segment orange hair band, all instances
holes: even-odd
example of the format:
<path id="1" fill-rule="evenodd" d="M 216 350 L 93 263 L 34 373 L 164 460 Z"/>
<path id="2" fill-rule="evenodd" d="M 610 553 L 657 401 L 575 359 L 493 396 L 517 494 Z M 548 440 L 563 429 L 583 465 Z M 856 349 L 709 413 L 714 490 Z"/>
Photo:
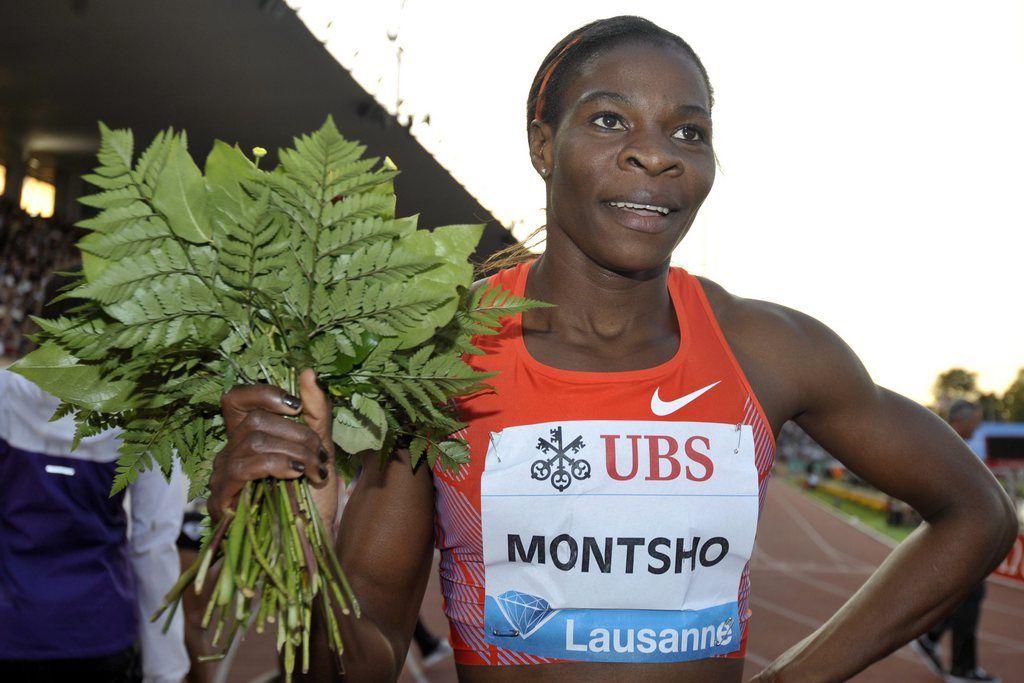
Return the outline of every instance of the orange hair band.
<path id="1" fill-rule="evenodd" d="M 582 36 L 578 36 L 562 48 L 551 64 L 548 68 L 542 80 L 538 90 L 536 110 L 535 111 L 535 118 L 540 119 L 542 109 L 544 105 L 544 92 L 547 84 L 554 70 L 560 62 L 568 50 L 580 40 Z"/>

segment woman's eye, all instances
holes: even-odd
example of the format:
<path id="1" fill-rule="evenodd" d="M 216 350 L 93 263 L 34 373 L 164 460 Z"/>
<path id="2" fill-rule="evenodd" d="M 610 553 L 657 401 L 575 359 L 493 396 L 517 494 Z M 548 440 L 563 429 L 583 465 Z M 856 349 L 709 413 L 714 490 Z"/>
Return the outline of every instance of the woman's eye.
<path id="1" fill-rule="evenodd" d="M 624 126 L 617 115 L 608 113 L 603 113 L 597 115 L 590 120 L 601 128 L 620 130 L 624 130 Z"/>
<path id="2" fill-rule="evenodd" d="M 675 133 L 675 138 L 690 141 L 700 141 L 704 139 L 703 133 L 699 128 L 692 126 L 684 126 Z"/>

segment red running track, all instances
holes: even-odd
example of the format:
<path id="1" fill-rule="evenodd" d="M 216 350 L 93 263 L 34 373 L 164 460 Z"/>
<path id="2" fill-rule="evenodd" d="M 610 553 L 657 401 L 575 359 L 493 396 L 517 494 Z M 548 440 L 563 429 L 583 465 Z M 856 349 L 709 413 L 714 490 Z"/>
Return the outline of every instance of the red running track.
<path id="1" fill-rule="evenodd" d="M 890 542 L 852 525 L 836 513 L 784 482 L 771 482 L 752 564 L 752 617 L 746 673 L 753 675 L 759 667 L 820 626 L 850 597 L 892 550 Z M 979 664 L 1008 683 L 1024 682 L 1024 585 L 1018 588 L 989 580 L 978 632 Z M 911 683 L 941 680 L 925 668 L 910 647 L 904 647 L 852 679 L 860 683 L 897 681 Z M 942 646 L 949 652 L 948 633 Z"/>

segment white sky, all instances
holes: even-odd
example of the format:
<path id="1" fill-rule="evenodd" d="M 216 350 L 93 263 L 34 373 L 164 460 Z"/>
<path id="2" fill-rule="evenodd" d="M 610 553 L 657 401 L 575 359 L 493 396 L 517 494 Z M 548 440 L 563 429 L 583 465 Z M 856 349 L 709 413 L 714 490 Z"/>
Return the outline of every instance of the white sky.
<path id="1" fill-rule="evenodd" d="M 487 208 L 521 237 L 543 222 L 544 186 L 529 164 L 525 133 L 525 97 L 537 67 L 551 46 L 569 31 L 593 19 L 627 13 L 642 15 L 685 38 L 702 58 L 715 88 L 715 148 L 722 165 L 714 189 L 673 261 L 742 295 L 775 301 L 813 315 L 832 327 L 856 350 L 878 383 L 925 402 L 937 373 L 956 365 L 978 371 L 981 388 L 1002 393 L 1024 362 L 1024 191 L 1024 1 L 859 0 L 855 2 L 688 2 L 684 0 L 616 2 L 378 0 L 372 3 L 289 0 L 312 31 L 367 90 L 394 113 L 397 90 L 402 99 L 400 114 L 414 116 L 413 135 Z M 396 48 L 403 48 L 400 87 L 396 87 Z"/>

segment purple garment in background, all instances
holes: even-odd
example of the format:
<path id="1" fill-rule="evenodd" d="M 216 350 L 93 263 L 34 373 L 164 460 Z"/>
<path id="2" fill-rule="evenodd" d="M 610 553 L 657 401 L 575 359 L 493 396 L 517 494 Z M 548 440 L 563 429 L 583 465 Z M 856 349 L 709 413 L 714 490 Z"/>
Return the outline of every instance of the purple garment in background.
<path id="1" fill-rule="evenodd" d="M 14 447 L 0 433 L 0 659 L 88 658 L 111 654 L 130 646 L 137 638 L 134 579 L 126 547 L 126 516 L 122 493 L 109 497 L 116 464 L 43 454 Z"/>

